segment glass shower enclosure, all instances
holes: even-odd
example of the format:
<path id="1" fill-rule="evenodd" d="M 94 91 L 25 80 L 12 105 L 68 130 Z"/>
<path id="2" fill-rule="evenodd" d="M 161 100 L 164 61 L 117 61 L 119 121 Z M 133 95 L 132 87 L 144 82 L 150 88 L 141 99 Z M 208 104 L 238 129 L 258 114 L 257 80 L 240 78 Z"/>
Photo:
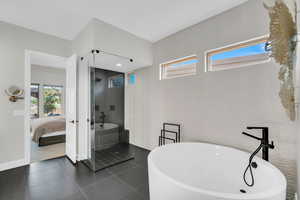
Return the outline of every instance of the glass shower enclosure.
<path id="1" fill-rule="evenodd" d="M 125 124 L 124 120 L 125 112 L 125 75 L 121 72 L 108 70 L 118 65 L 131 64 L 126 58 L 104 52 L 98 53 L 92 51 L 89 62 L 89 74 L 90 90 L 89 101 L 90 103 L 89 108 L 90 112 L 89 145 L 88 153 L 90 157 L 85 162 L 90 169 L 97 171 L 129 160 L 134 158 L 134 152 L 129 143 L 129 131 L 124 128 Z"/>

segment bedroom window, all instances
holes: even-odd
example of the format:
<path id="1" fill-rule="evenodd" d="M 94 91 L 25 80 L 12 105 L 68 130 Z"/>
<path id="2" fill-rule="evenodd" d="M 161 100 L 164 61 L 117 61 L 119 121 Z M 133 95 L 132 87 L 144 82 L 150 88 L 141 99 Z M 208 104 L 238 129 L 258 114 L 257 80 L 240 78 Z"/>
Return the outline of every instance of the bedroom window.
<path id="1" fill-rule="evenodd" d="M 197 57 L 194 55 L 193 55 L 183 58 L 182 58 L 164 63 L 160 65 L 160 80 L 177 78 L 179 77 L 183 77 L 187 76 L 196 75 L 197 62 L 198 63 L 199 62 Z"/>
<path id="2" fill-rule="evenodd" d="M 63 102 L 63 86 L 58 86 L 44 85 L 43 88 L 43 108 L 44 116 L 59 116 L 63 114 L 63 106 L 62 108 Z"/>
<path id="3" fill-rule="evenodd" d="M 31 104 L 30 108 L 31 116 L 32 119 L 37 118 L 39 118 L 39 87 L 40 89 L 39 84 L 31 84 Z"/>
<path id="4" fill-rule="evenodd" d="M 236 44 L 230 45 L 226 47 L 221 48 L 209 51 L 206 54 L 206 71 L 216 71 L 225 70 L 229 69 L 242 67 L 268 62 L 270 59 L 268 55 L 268 51 L 266 49 L 267 37 L 262 37 L 264 38 L 254 39 Z"/>

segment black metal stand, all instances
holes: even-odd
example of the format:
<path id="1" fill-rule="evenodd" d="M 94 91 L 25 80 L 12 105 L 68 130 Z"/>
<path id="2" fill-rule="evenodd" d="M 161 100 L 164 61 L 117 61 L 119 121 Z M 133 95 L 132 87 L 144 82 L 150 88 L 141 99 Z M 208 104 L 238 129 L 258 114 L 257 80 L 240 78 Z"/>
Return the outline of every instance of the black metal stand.
<path id="1" fill-rule="evenodd" d="M 179 124 L 167 123 L 163 123 L 163 129 L 161 131 L 161 135 L 159 137 L 159 146 L 165 145 L 166 144 L 166 140 L 172 141 L 174 143 L 179 143 L 181 140 L 181 136 L 180 131 L 181 133 L 181 128 Z M 169 130 L 168 131 L 167 127 L 176 127 L 177 129 L 177 131 Z M 166 136 L 166 132 L 167 133 L 175 134 L 175 139 L 174 137 Z"/>

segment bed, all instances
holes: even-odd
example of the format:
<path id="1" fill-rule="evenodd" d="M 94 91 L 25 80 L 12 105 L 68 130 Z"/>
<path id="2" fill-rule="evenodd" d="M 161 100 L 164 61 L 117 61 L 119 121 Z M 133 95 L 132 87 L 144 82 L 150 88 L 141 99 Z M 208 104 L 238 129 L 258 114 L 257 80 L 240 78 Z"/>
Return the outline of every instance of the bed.
<path id="1" fill-rule="evenodd" d="M 36 119 L 32 119 L 31 122 L 31 131 L 32 141 L 38 144 L 38 146 L 44 146 L 61 143 L 65 143 L 65 127 L 66 125 L 65 118 L 61 116 L 55 117 L 49 117 Z"/>

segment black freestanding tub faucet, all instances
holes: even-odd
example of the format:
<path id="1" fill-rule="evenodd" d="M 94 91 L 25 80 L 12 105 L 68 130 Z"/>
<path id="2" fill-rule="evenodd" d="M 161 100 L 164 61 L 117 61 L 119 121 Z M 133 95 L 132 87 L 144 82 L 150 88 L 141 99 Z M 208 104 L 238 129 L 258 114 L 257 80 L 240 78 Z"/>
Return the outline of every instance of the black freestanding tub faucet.
<path id="1" fill-rule="evenodd" d="M 243 132 L 241 133 L 247 136 L 261 141 L 262 154 L 262 158 L 267 161 L 269 161 L 269 149 L 273 149 L 275 148 L 273 140 L 270 145 L 269 142 L 269 132 L 268 127 L 247 127 L 248 130 L 252 130 L 254 129 L 258 130 L 262 130 L 262 138 L 257 137 L 249 134 L 245 132 Z"/>

